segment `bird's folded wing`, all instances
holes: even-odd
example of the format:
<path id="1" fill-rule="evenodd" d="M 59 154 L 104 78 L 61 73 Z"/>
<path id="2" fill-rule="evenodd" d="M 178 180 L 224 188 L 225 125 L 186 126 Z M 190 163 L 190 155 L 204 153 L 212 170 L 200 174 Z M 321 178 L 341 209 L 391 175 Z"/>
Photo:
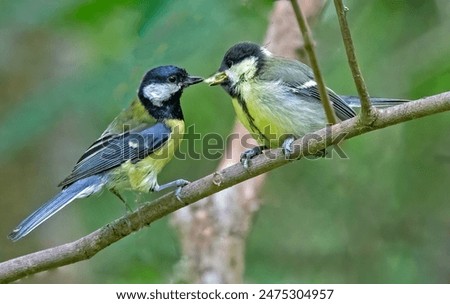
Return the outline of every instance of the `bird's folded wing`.
<path id="1" fill-rule="evenodd" d="M 311 100 L 320 103 L 320 95 L 314 77 L 312 70 L 306 65 L 297 61 L 274 56 L 268 59 L 273 61 L 272 63 L 267 65 L 266 70 L 260 77 L 264 80 L 268 81 L 279 80 L 286 86 L 291 88 L 293 92 L 301 97 L 310 97 L 304 100 Z M 356 116 L 356 112 L 341 98 L 335 93 L 332 90 L 328 89 L 328 93 L 337 117 L 341 120 L 345 120 Z"/>
<path id="2" fill-rule="evenodd" d="M 131 130 L 118 134 L 108 134 L 96 141 L 82 156 L 74 168 L 71 174 L 58 185 L 61 186 L 67 186 L 80 179 L 107 171 L 120 165 L 125 162 L 129 161 L 135 163 L 149 155 L 162 146 L 169 138 L 171 130 L 168 126 L 161 122 L 158 122 L 154 125 Z"/>
<path id="3" fill-rule="evenodd" d="M 340 120 L 346 120 L 356 116 L 356 112 L 340 97 L 335 93 L 329 89 L 327 89 L 328 95 L 331 102 L 336 115 Z M 320 94 L 317 85 L 304 88 L 295 88 L 298 94 L 302 94 L 307 96 L 314 97 L 317 101 L 321 102 Z"/>

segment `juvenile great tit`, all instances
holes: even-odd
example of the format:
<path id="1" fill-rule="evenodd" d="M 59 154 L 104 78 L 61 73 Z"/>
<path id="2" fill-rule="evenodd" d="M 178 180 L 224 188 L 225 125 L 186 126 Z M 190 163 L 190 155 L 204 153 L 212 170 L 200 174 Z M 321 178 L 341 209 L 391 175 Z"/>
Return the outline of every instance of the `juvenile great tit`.
<path id="1" fill-rule="evenodd" d="M 180 100 L 184 88 L 202 81 L 202 78 L 191 76 L 183 69 L 175 66 L 161 66 L 148 71 L 144 76 L 137 93 L 137 97 L 128 108 L 118 115 L 103 133 L 99 139 L 93 143 L 77 162 L 71 174 L 60 183 L 62 190 L 54 197 L 21 222 L 8 237 L 15 242 L 25 236 L 61 209 L 76 199 L 87 197 L 104 189 L 108 189 L 121 198 L 118 190 L 129 189 L 143 192 L 158 191 L 172 187 L 181 187 L 187 184 L 186 180 L 180 179 L 161 185 L 157 184 L 157 175 L 161 170 L 172 158 L 184 133 L 185 125 Z"/>
<path id="2" fill-rule="evenodd" d="M 245 151 L 241 156 L 241 161 L 247 168 L 249 159 L 261 153 L 262 149 L 282 147 L 284 153 L 288 156 L 293 152 L 292 142 L 308 133 L 319 130 L 325 126 L 327 121 L 322 105 L 317 85 L 312 70 L 306 65 L 298 61 L 280 57 L 274 55 L 265 48 L 250 42 L 241 42 L 231 47 L 225 54 L 219 69 L 217 73 L 204 81 L 212 86 L 220 84 L 232 98 L 232 103 L 239 120 L 253 136 L 261 146 Z M 337 116 L 341 121 L 354 117 L 356 114 L 352 107 L 360 107 L 359 98 L 350 96 L 339 96 L 330 89 L 327 89 L 330 100 Z M 372 98 L 373 105 L 382 107 L 395 105 L 407 101 L 398 99 Z"/>

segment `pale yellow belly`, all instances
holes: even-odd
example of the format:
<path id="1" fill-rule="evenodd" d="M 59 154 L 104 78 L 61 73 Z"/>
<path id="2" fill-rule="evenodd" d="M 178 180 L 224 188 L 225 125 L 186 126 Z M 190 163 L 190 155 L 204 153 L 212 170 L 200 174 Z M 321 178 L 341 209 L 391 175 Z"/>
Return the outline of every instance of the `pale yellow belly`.
<path id="1" fill-rule="evenodd" d="M 295 138 L 301 137 L 308 133 L 318 130 L 326 126 L 326 121 L 323 109 L 320 103 L 314 100 L 309 100 L 294 94 L 287 88 L 277 82 L 268 82 L 262 83 L 248 82 L 241 85 L 241 95 L 245 102 L 248 114 L 244 110 L 237 99 L 233 99 L 232 101 L 237 117 L 250 133 L 254 134 L 255 139 L 262 145 L 271 148 L 281 147 L 286 138 L 292 136 Z"/>
<path id="2" fill-rule="evenodd" d="M 250 117 L 245 112 L 239 103 L 238 100 L 233 98 L 232 102 L 237 116 L 240 121 L 259 144 L 271 148 L 275 148 L 280 147 L 284 141 L 291 133 L 283 125 L 283 123 L 275 123 L 275 118 L 271 115 L 266 115 L 270 112 L 260 111 L 265 109 L 258 109 L 249 104 L 247 104 Z"/>

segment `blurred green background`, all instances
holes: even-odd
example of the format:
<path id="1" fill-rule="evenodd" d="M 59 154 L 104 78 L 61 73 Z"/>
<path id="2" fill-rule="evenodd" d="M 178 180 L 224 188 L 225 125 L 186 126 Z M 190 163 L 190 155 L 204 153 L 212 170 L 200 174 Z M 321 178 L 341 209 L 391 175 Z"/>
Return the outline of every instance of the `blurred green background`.
<path id="1" fill-rule="evenodd" d="M 77 239 L 125 213 L 123 205 L 110 193 L 78 201 L 65 209 L 18 243 L 11 243 L 5 237 L 17 223 L 59 190 L 55 186 L 69 173 L 78 157 L 100 134 L 112 119 L 134 96 L 141 77 L 148 68 L 164 64 L 183 65 L 191 74 L 208 76 L 216 70 L 225 51 L 233 44 L 244 39 L 262 43 L 273 1 L 244 0 L 240 1 L 151 1 L 24 0 L 0 1 L 0 237 L 0 261 Z M 264 206 L 256 218 L 246 252 L 245 282 L 257 283 L 450 283 L 450 208 L 448 192 L 450 176 L 450 113 L 444 113 L 371 133 L 345 142 L 344 148 L 350 159 L 325 159 L 297 162 L 269 173 L 262 195 Z M 362 70 L 371 95 L 414 99 L 450 90 L 450 2 L 445 0 L 389 0 L 365 1 L 347 0 L 348 16 Z M 35 276 L 21 282 L 122 283 L 170 283 L 180 252 L 177 236 L 166 218 L 109 247 L 90 260 Z M 329 3 L 313 27 L 320 61 L 328 85 L 341 94 L 356 94 L 347 65 L 333 6 Z M 228 136 L 234 122 L 234 114 L 228 96 L 220 89 L 199 85 L 185 92 L 183 103 L 186 121 L 199 133 L 215 132 Z M 158 178 L 162 183 L 179 177 L 194 180 L 208 174 L 217 166 L 217 161 L 203 159 L 173 160 Z M 138 198 L 131 194 L 126 195 L 132 201 L 156 198 L 160 194 L 151 194 Z"/>

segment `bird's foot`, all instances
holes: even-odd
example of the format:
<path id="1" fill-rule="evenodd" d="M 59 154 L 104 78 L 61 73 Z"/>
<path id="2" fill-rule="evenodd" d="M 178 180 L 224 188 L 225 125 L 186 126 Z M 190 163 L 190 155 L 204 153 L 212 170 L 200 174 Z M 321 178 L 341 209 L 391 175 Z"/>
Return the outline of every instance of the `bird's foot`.
<path id="1" fill-rule="evenodd" d="M 296 139 L 292 136 L 288 136 L 284 141 L 282 145 L 282 151 L 285 156 L 287 159 L 291 157 L 289 156 L 294 152 L 294 148 L 293 143 L 295 140 Z"/>
<path id="2" fill-rule="evenodd" d="M 187 205 L 186 204 L 182 199 L 180 194 L 183 187 L 184 186 L 181 186 L 177 188 L 174 194 L 177 200 L 183 204 L 183 205 Z"/>
<path id="3" fill-rule="evenodd" d="M 155 191 L 160 191 L 169 188 L 177 187 L 176 192 L 175 190 L 175 195 L 178 200 L 184 204 L 183 200 L 182 200 L 180 195 L 182 187 L 183 187 L 189 184 L 190 182 L 184 179 L 180 179 L 161 185 L 157 185 L 154 190 Z"/>
<path id="4" fill-rule="evenodd" d="M 182 179 L 177 180 L 178 183 L 177 188 L 175 192 L 175 196 L 177 199 L 179 201 L 185 205 L 186 205 L 182 199 L 180 194 L 183 187 L 189 184 L 190 182 L 186 180 Z"/>
<path id="5" fill-rule="evenodd" d="M 242 153 L 241 152 L 240 161 L 241 163 L 245 169 L 248 169 L 249 165 L 249 161 L 256 156 L 262 154 L 262 148 L 259 146 L 257 146 L 247 150 Z"/>

